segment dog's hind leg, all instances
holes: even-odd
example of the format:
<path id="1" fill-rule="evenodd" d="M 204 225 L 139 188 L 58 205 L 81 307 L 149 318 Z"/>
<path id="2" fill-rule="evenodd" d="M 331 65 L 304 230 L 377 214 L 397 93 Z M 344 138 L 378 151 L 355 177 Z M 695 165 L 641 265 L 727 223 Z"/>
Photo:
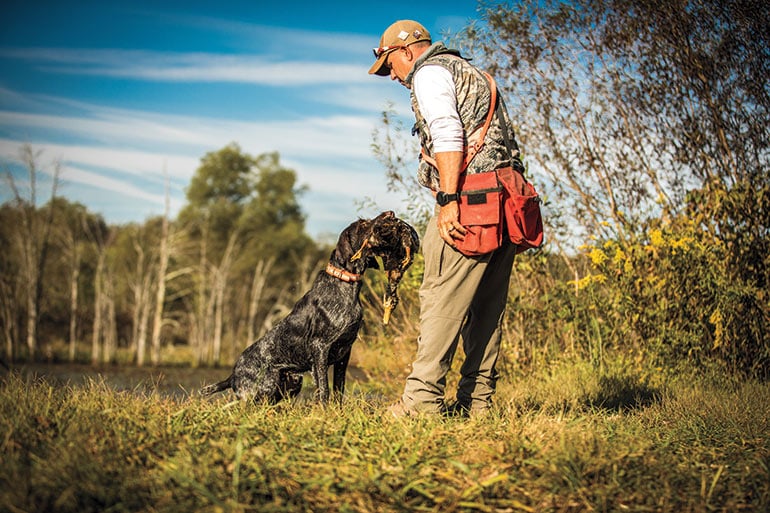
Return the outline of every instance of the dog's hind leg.
<path id="1" fill-rule="evenodd" d="M 265 400 L 270 404 L 275 404 L 285 398 L 281 382 L 281 374 L 279 370 L 270 368 L 261 372 L 258 380 L 251 381 L 244 393 L 243 399 L 251 398 L 258 403 Z"/>
<path id="2" fill-rule="evenodd" d="M 299 395 L 301 391 L 303 377 L 302 373 L 299 373 L 288 371 L 281 373 L 280 380 L 280 385 L 279 385 L 281 397 L 285 399 L 291 399 Z"/>

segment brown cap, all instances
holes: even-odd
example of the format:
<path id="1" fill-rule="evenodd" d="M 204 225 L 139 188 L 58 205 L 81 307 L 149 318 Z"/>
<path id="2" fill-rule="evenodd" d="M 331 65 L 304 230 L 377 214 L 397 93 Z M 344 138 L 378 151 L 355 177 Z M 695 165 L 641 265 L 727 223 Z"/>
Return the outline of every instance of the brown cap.
<path id="1" fill-rule="evenodd" d="M 418 22 L 411 20 L 399 20 L 394 23 L 385 30 L 381 37 L 379 47 L 374 49 L 376 61 L 370 69 L 368 74 L 375 74 L 381 76 L 387 76 L 390 72 L 384 64 L 388 54 L 393 50 L 421 41 L 431 41 L 430 33 Z"/>

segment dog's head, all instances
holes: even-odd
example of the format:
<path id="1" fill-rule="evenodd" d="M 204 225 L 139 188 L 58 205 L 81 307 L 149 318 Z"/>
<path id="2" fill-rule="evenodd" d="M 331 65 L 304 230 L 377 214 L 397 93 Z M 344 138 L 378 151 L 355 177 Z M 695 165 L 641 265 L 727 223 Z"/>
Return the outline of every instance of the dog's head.
<path id="1" fill-rule="evenodd" d="M 368 268 L 379 268 L 379 265 L 367 242 L 371 235 L 375 220 L 365 219 L 360 219 L 352 223 L 341 232 L 338 241 L 331 258 L 335 263 L 355 273 L 360 274 Z"/>

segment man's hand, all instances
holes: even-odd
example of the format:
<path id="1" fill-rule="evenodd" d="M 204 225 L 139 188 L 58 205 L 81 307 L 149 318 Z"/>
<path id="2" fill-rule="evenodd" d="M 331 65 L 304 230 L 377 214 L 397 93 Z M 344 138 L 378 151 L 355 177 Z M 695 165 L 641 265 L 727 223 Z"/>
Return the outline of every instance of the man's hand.
<path id="1" fill-rule="evenodd" d="M 459 190 L 459 179 L 462 169 L 464 155 L 463 151 L 451 151 L 447 152 L 436 152 L 435 157 L 439 175 L 439 189 L 448 193 L 453 193 Z M 445 242 L 453 247 L 457 246 L 455 240 L 462 240 L 467 231 L 459 222 L 459 207 L 457 202 L 453 201 L 440 208 L 437 222 L 440 236 Z"/>
<path id="2" fill-rule="evenodd" d="M 453 247 L 456 245 L 456 240 L 462 240 L 468 231 L 459 223 L 459 210 L 458 203 L 453 201 L 440 208 L 439 214 L 437 220 L 439 234 L 444 241 Z"/>

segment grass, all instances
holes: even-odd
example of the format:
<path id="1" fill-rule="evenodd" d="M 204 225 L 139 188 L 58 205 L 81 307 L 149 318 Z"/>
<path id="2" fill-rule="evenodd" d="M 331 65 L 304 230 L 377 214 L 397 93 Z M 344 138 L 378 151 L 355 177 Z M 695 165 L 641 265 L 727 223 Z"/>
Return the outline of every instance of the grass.
<path id="1" fill-rule="evenodd" d="M 491 512 L 644 511 L 700 512 L 770 511 L 770 384 L 722 379 L 629 375 L 620 367 L 600 375 L 588 365 L 577 362 L 501 381 L 493 415 L 469 420 L 425 418 L 394 422 L 384 417 L 383 385 L 352 384 L 344 406 L 319 407 L 308 400 L 271 406 L 230 402 L 232 395 L 209 400 L 170 397 L 153 391 L 118 392 L 99 380 L 76 386 L 58 386 L 8 373 L 0 383 L 0 511 L 201 512 L 313 512 L 468 511 Z M 384 384 L 385 391 L 396 393 L 401 383 Z"/>

